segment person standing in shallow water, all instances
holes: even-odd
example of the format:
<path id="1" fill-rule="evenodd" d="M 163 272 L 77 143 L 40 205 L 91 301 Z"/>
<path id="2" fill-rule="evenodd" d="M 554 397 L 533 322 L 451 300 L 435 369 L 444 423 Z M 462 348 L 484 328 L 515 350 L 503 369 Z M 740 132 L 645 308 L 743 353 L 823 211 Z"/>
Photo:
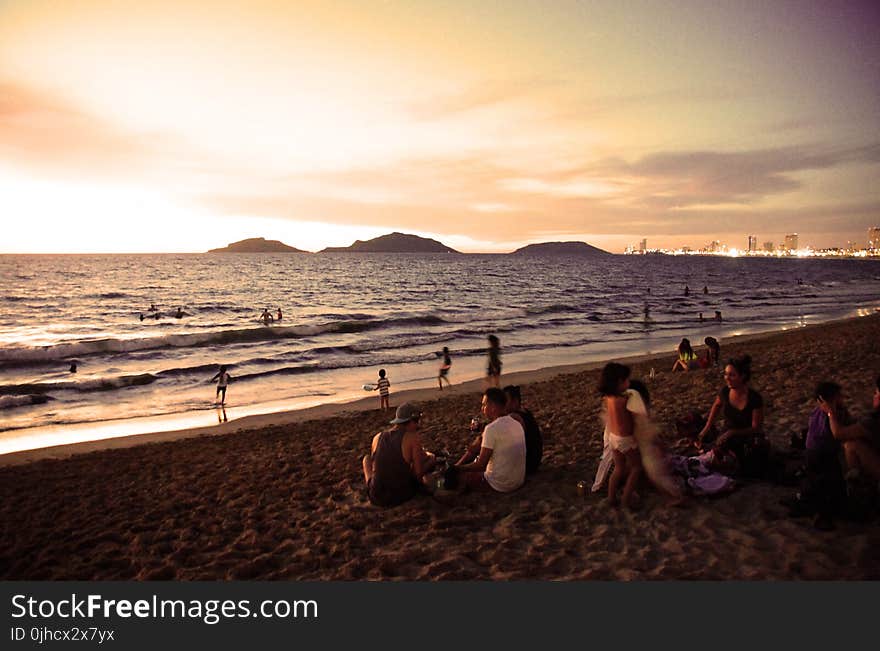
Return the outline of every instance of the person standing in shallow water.
<path id="1" fill-rule="evenodd" d="M 211 382 L 217 381 L 217 387 L 215 397 L 215 404 L 218 398 L 220 398 L 219 405 L 225 405 L 225 398 L 228 384 L 232 377 L 227 372 L 227 368 L 225 365 L 221 365 L 217 374 L 211 378 Z"/>
<path id="2" fill-rule="evenodd" d="M 488 335 L 488 341 L 489 345 L 488 352 L 487 379 L 487 386 L 500 388 L 500 376 L 502 363 L 500 359 L 500 341 L 498 337 L 494 335 Z"/>

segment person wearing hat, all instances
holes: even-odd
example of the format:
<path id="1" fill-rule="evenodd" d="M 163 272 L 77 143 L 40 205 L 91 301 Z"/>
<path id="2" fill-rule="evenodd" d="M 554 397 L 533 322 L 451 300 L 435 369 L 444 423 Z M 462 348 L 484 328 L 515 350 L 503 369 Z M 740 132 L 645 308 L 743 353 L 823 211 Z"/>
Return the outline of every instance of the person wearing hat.
<path id="1" fill-rule="evenodd" d="M 370 454 L 363 457 L 362 464 L 370 502 L 379 506 L 395 506 L 413 498 L 421 485 L 423 476 L 432 470 L 436 462 L 435 457 L 423 448 L 420 436 L 420 427 L 421 411 L 412 403 L 406 402 L 397 407 L 395 418 L 389 422 L 394 428 L 378 433 L 373 437 Z"/>

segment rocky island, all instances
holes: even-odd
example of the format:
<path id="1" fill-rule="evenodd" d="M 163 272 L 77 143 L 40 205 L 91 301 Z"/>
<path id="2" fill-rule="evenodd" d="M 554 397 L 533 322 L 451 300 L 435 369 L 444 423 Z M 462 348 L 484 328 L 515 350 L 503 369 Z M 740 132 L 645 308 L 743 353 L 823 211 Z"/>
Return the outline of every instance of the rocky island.
<path id="1" fill-rule="evenodd" d="M 609 256 L 613 254 L 583 242 L 577 241 L 570 241 L 566 242 L 551 242 L 532 244 L 518 249 L 509 255 L 528 256 L 571 256 L 590 257 Z"/>
<path id="2" fill-rule="evenodd" d="M 307 252 L 287 245 L 277 240 L 267 240 L 264 238 L 261 237 L 257 238 L 251 238 L 232 243 L 225 247 L 209 250 L 208 253 L 309 253 Z"/>
<path id="3" fill-rule="evenodd" d="M 360 253 L 459 253 L 436 240 L 397 232 L 396 232 L 365 241 L 358 240 L 348 247 L 330 247 L 323 249 L 320 253 L 354 252 Z"/>

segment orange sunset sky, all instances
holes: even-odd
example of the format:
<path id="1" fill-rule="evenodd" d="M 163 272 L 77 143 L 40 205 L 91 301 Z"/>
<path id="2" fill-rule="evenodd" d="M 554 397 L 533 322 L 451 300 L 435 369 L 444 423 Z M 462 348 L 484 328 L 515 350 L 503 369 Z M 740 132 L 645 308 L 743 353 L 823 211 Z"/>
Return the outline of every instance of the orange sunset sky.
<path id="1" fill-rule="evenodd" d="M 400 230 L 436 238 L 462 251 L 506 251 L 533 241 L 580 239 L 616 252 L 646 236 L 650 246 L 701 245 L 714 238 L 744 248 L 747 234 L 779 242 L 784 232 L 799 231 L 802 244 L 827 246 L 865 240 L 867 227 L 880 224 L 880 2 L 537 2 L 320 1 L 174 2 L 0 0 L 0 253 L 201 251 L 246 237 L 263 236 L 313 251 Z"/>

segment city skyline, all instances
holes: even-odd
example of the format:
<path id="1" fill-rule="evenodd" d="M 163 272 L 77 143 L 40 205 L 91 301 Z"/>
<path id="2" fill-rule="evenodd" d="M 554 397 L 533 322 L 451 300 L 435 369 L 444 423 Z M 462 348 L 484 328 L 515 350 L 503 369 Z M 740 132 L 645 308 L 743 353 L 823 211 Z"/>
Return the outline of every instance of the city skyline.
<path id="1" fill-rule="evenodd" d="M 294 5 L 273 0 L 219 1 L 209 11 L 193 0 L 141 2 L 8 0 L 0 2 L 0 182 L 5 230 L 0 253 L 200 251 L 258 235 L 312 251 L 399 231 L 435 238 L 463 252 L 500 252 L 543 241 L 579 240 L 616 253 L 643 237 L 664 248 L 732 238 L 743 232 L 777 242 L 793 231 L 819 248 L 862 238 L 880 219 L 880 190 L 875 182 L 880 164 L 880 56 L 878 3 L 742 2 L 720 6 L 689 0 L 668 6 L 646 0 L 629 3 L 433 2 L 425 0 L 375 3 L 305 0 Z"/>
<path id="2" fill-rule="evenodd" d="M 880 255 L 880 225 L 868 228 L 866 238 L 862 241 L 847 241 L 845 246 L 839 245 L 820 247 L 802 241 L 800 233 L 785 233 L 778 244 L 772 240 L 765 240 L 760 246 L 758 236 L 751 234 L 742 236 L 748 241 L 744 249 L 717 239 L 696 248 L 689 245 L 684 245 L 671 249 L 663 247 L 649 248 L 647 238 L 640 238 L 637 249 L 632 243 L 624 252 L 632 254 L 637 251 L 642 254 L 651 252 L 749 255 L 763 256 L 767 254 L 780 255 L 809 255 L 815 252 L 821 254 L 831 254 L 836 253 L 862 256 L 867 255 L 873 256 Z"/>

